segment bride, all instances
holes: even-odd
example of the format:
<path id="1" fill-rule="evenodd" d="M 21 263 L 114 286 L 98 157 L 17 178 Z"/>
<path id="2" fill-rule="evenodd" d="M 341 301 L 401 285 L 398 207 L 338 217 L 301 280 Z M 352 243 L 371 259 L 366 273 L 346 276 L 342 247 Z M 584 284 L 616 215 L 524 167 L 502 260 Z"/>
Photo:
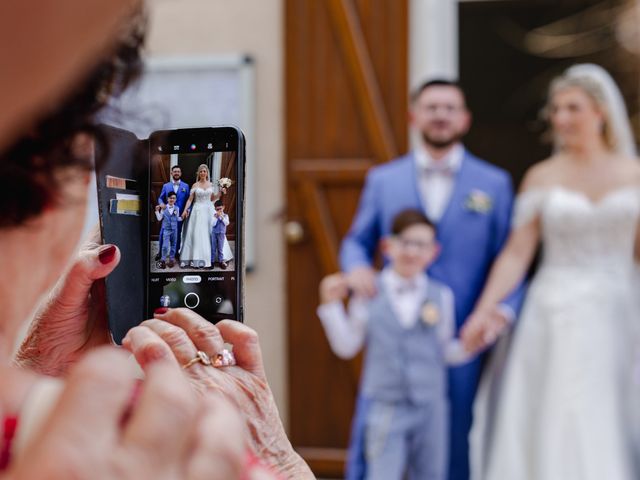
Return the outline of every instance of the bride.
<path id="1" fill-rule="evenodd" d="M 573 66 L 551 84 L 547 110 L 556 145 L 554 156 L 529 169 L 516 202 L 512 232 L 505 248 L 497 259 L 478 304 L 461 332 L 464 343 L 470 351 L 485 348 L 502 328 L 490 313 L 526 274 L 541 240 L 543 247 L 542 263 L 531 284 L 513 337 L 502 339 L 498 349 L 507 352 L 504 365 L 495 357 L 482 382 L 476 400 L 471 438 L 472 472 L 475 480 L 634 480 L 640 478 L 633 436 L 637 434 L 638 383 L 632 378 L 640 311 L 640 303 L 634 303 L 634 257 L 638 256 L 637 228 L 640 217 L 640 169 L 622 96 L 609 74 L 597 65 L 586 64 Z"/>
<path id="2" fill-rule="evenodd" d="M 215 211 L 213 203 L 226 193 L 225 189 L 217 190 L 210 180 L 209 169 L 206 164 L 201 164 L 197 171 L 197 181 L 193 185 L 182 216 L 183 220 L 189 218 L 188 224 L 184 227 L 180 253 L 181 267 L 211 267 L 211 235 Z M 232 258 L 231 250 L 225 238 L 224 250 L 223 252 L 226 262 Z M 188 212 L 193 203 L 193 208 Z"/>

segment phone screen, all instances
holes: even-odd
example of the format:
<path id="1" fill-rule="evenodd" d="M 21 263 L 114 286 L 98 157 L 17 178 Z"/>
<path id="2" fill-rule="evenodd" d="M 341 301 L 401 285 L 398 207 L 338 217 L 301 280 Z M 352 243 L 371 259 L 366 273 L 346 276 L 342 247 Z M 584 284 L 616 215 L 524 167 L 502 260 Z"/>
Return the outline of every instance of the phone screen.
<path id="1" fill-rule="evenodd" d="M 233 127 L 156 131 L 149 139 L 150 159 L 149 179 L 148 268 L 147 311 L 150 318 L 155 309 L 162 307 L 187 307 L 213 322 L 223 319 L 242 320 L 242 225 L 243 169 L 244 152 L 242 134 Z"/>

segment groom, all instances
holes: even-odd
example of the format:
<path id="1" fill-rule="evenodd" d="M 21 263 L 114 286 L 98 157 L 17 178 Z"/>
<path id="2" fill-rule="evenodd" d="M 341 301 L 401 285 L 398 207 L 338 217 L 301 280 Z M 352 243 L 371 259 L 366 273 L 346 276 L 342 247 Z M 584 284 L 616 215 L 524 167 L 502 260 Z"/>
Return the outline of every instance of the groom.
<path id="1" fill-rule="evenodd" d="M 190 189 L 189 185 L 181 180 L 181 167 L 175 164 L 171 169 L 171 180 L 163 185 L 161 192 L 158 198 L 158 205 L 163 206 L 168 202 L 168 194 L 173 191 L 177 196 L 175 204 L 178 208 L 180 212 L 184 212 L 184 208 L 189 197 L 190 193 Z M 180 252 L 181 242 L 181 238 L 182 222 L 178 222 L 177 239 L 175 250 L 176 252 Z M 163 244 L 163 228 L 162 226 L 159 235 L 159 248 L 158 253 L 155 258 L 156 261 L 160 260 Z M 179 253 L 175 254 L 179 259 Z"/>
<path id="2" fill-rule="evenodd" d="M 430 275 L 451 287 L 455 295 L 456 325 L 458 330 L 473 308 L 484 284 L 491 264 L 503 245 L 509 231 L 513 196 L 511 180 L 508 173 L 476 157 L 465 149 L 460 142 L 470 127 L 472 117 L 466 106 L 464 93 L 457 83 L 444 80 L 433 80 L 422 85 L 412 95 L 410 109 L 411 124 L 420 136 L 420 143 L 416 150 L 388 163 L 372 168 L 368 173 L 356 215 L 350 230 L 341 247 L 340 257 L 342 269 L 347 272 L 351 288 L 357 295 L 373 296 L 376 290 L 375 275 L 371 265 L 379 240 L 390 233 L 391 221 L 398 212 L 411 208 L 421 208 L 437 226 L 438 240 L 442 247 L 441 254 L 428 270 Z M 480 374 L 482 360 L 478 358 L 469 363 L 449 370 L 450 432 L 449 480 L 469 480 L 468 444 L 467 439 L 472 419 L 472 406 Z M 366 463 L 363 452 L 364 434 L 363 418 L 368 405 L 368 398 L 360 397 L 356 408 L 347 467 L 347 478 L 351 480 L 364 478 Z M 513 319 L 519 305 L 519 294 L 515 294 L 499 309 L 488 313 L 487 325 L 501 325 Z"/>

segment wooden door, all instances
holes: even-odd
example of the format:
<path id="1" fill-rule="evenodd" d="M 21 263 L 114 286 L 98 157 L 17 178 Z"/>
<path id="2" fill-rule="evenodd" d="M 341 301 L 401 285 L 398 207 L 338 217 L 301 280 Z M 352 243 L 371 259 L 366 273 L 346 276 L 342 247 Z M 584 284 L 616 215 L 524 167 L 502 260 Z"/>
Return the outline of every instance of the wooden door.
<path id="1" fill-rule="evenodd" d="M 341 478 L 351 419 L 359 376 L 359 360 L 348 362 L 337 359 L 330 350 L 316 313 L 318 284 L 323 275 L 338 270 L 338 245 L 350 225 L 367 169 L 376 163 L 386 161 L 405 151 L 407 144 L 407 79 L 408 6 L 405 0 L 286 0 L 286 120 L 288 235 L 287 265 L 289 382 L 289 411 L 291 440 L 319 476 Z"/>

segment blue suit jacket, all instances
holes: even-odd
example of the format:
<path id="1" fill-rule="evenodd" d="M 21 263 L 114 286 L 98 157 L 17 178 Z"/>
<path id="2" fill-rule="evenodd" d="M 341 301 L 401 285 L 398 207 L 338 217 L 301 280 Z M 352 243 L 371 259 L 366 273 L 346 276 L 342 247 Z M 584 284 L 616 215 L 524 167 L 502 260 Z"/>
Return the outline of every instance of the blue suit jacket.
<path id="1" fill-rule="evenodd" d="M 179 187 L 176 196 L 176 204 L 179 208 L 182 213 L 190 194 L 190 188 L 188 184 L 182 181 L 180 181 Z M 158 202 L 160 205 L 162 203 L 167 204 L 167 196 L 170 192 L 174 191 L 172 182 L 168 182 L 163 185 L 162 190 L 158 198 Z"/>
<path id="2" fill-rule="evenodd" d="M 459 328 L 472 310 L 484 285 L 489 269 L 509 234 L 513 199 L 512 182 L 507 172 L 466 152 L 457 174 L 450 202 L 437 225 L 437 237 L 442 247 L 441 254 L 428 270 L 429 275 L 451 287 L 455 295 L 456 323 Z M 409 154 L 388 163 L 372 168 L 368 173 L 358 209 L 350 231 L 341 246 L 340 259 L 342 270 L 349 271 L 358 266 L 370 265 L 380 239 L 390 234 L 393 219 L 400 211 L 410 208 L 424 210 L 424 203 L 418 187 L 414 154 Z M 480 375 L 481 359 L 449 370 L 449 392 L 451 411 L 450 479 L 468 480 L 468 433 L 471 423 L 472 405 Z M 361 447 L 363 428 L 359 423 L 366 407 L 366 399 L 359 398 L 352 435 L 348 478 L 362 478 L 352 473 L 364 467 Z M 469 200 L 479 196 L 491 198 L 491 205 L 485 212 L 469 207 Z M 521 302 L 522 291 L 522 286 L 506 301 L 517 313 Z"/>

